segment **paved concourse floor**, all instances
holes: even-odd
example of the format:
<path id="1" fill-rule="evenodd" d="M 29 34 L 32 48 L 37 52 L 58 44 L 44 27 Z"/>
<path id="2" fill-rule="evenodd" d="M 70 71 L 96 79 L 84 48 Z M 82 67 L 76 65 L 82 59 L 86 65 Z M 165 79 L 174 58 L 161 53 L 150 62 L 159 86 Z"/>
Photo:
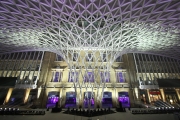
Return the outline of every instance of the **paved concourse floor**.
<path id="1" fill-rule="evenodd" d="M 45 115 L 32 115 L 12 116 L 13 115 L 0 116 L 0 120 L 178 120 L 174 114 L 146 114 L 134 115 L 130 113 L 131 112 L 127 110 L 126 112 L 118 112 L 111 114 L 99 116 L 88 118 L 90 117 L 83 117 L 74 115 L 64 114 L 63 112 L 57 113 L 51 113 L 51 110 L 48 111 L 47 110 Z"/>

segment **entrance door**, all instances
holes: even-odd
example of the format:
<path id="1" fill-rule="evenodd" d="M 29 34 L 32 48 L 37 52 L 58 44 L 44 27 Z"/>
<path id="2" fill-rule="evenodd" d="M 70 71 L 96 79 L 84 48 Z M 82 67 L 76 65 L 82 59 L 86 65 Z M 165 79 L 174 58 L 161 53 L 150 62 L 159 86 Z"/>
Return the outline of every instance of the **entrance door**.
<path id="1" fill-rule="evenodd" d="M 76 106 L 76 97 L 75 92 L 66 92 L 66 97 L 65 108 L 75 108 Z"/>
<path id="2" fill-rule="evenodd" d="M 130 106 L 130 104 L 128 92 L 119 92 L 118 95 L 118 100 L 121 107 L 121 104 L 123 108 L 131 107 Z"/>
<path id="3" fill-rule="evenodd" d="M 86 108 L 91 107 L 89 108 L 94 108 L 94 92 L 92 95 L 92 92 L 84 92 L 84 107 Z"/>
<path id="4" fill-rule="evenodd" d="M 49 92 L 48 95 L 47 103 L 46 107 L 48 108 L 52 108 L 57 106 L 59 101 L 59 92 L 52 91 L 54 92 Z"/>
<path id="5" fill-rule="evenodd" d="M 112 107 L 112 93 L 110 92 L 104 92 L 102 100 L 102 107 L 106 108 L 111 107 Z"/>

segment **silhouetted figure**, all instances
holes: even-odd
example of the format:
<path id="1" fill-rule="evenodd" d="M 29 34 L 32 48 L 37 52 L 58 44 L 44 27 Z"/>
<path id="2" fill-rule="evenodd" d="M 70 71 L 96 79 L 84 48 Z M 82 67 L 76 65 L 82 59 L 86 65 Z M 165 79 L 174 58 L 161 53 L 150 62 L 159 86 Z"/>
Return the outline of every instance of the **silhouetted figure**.
<path id="1" fill-rule="evenodd" d="M 70 112 L 70 108 L 68 107 L 67 112 L 69 115 Z"/>
<path id="2" fill-rule="evenodd" d="M 109 106 L 108 111 L 110 114 L 110 108 Z"/>
<path id="3" fill-rule="evenodd" d="M 56 104 L 55 108 L 58 108 L 58 102 L 56 102 Z"/>
<path id="4" fill-rule="evenodd" d="M 78 109 L 76 109 L 75 114 L 79 113 L 78 112 Z"/>
<path id="5" fill-rule="evenodd" d="M 97 106 L 98 110 L 100 107 L 98 104 Z"/>
<path id="6" fill-rule="evenodd" d="M 73 112 L 74 112 L 74 108 L 70 111 Z"/>
<path id="7" fill-rule="evenodd" d="M 103 114 L 103 109 L 101 107 L 100 113 Z"/>
<path id="8" fill-rule="evenodd" d="M 122 108 L 122 102 L 119 102 L 119 106 L 121 110 Z"/>

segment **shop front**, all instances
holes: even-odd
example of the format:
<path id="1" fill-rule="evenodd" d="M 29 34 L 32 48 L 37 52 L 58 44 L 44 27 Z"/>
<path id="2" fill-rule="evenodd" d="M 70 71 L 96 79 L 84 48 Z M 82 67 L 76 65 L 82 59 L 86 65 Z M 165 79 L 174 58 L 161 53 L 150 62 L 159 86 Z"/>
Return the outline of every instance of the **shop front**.
<path id="1" fill-rule="evenodd" d="M 162 99 L 162 98 L 161 94 L 159 90 L 150 90 L 149 93 L 149 98 L 151 102 L 152 103 L 153 103 L 158 100 Z"/>
<path id="2" fill-rule="evenodd" d="M 147 90 L 143 90 L 145 89 L 141 90 L 140 91 L 140 98 L 142 103 L 147 104 L 149 103 L 148 97 Z"/>
<path id="3" fill-rule="evenodd" d="M 164 91 L 166 103 L 167 102 L 171 104 L 174 104 L 179 103 L 178 95 L 177 94 L 175 90 L 176 89 L 165 89 Z"/>

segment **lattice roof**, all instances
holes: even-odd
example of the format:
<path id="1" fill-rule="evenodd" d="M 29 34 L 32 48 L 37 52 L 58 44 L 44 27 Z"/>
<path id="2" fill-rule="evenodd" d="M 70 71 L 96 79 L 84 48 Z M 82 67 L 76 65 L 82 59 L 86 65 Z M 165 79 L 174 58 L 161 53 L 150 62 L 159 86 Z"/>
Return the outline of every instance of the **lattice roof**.
<path id="1" fill-rule="evenodd" d="M 85 50 L 97 50 L 122 51 L 126 53 L 131 52 L 137 52 L 157 54 L 166 55 L 180 59 L 180 0 L 0 0 L 0 53 L 19 51 L 27 51 L 42 50 L 51 51 L 59 53 L 59 51 L 68 49 Z"/>

